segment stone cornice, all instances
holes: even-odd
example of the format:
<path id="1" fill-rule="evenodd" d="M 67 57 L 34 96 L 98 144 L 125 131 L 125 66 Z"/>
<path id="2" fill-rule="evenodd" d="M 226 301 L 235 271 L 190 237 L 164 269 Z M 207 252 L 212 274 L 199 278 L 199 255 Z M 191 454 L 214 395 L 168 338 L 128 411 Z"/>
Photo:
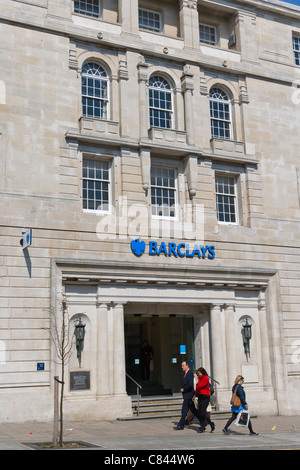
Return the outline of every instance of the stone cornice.
<path id="1" fill-rule="evenodd" d="M 111 261 L 102 259 L 98 262 L 93 259 L 89 260 L 85 259 L 68 259 L 52 258 L 52 264 L 60 269 L 64 278 L 78 278 L 82 279 L 87 277 L 109 282 L 113 280 L 132 282 L 144 281 L 155 282 L 188 282 L 202 284 L 209 284 L 222 287 L 224 283 L 234 287 L 241 285 L 251 288 L 262 286 L 266 286 L 269 279 L 277 273 L 277 269 L 244 268 L 207 266 L 185 265 L 179 266 L 172 263 L 152 263 L 142 262 L 134 263 L 130 261 Z M 189 281 L 186 280 L 188 275 Z"/>
<path id="2" fill-rule="evenodd" d="M 277 70 L 269 69 L 257 62 L 239 61 L 227 61 L 225 70 L 223 58 L 218 58 L 203 54 L 200 49 L 182 48 L 169 48 L 167 58 L 163 50 L 165 45 L 154 44 L 141 40 L 135 35 L 118 35 L 107 32 L 103 32 L 100 40 L 98 36 L 99 31 L 85 28 L 74 25 L 71 21 L 56 21 L 52 19 L 29 15 L 25 13 L 9 12 L 0 8 L 0 22 L 18 25 L 21 27 L 31 28 L 51 34 L 55 34 L 68 37 L 73 40 L 85 43 L 97 44 L 105 48 L 134 51 L 145 56 L 160 58 L 167 60 L 175 61 L 184 65 L 187 63 L 197 65 L 202 68 L 232 75 L 250 76 L 288 84 L 292 84 L 298 75 L 298 69 L 291 65 L 286 65 L 286 71 L 282 72 Z M 297 11 L 297 17 L 300 21 L 300 15 Z M 99 30 L 101 30 L 101 21 L 99 21 Z M 178 39 L 181 44 L 182 40 Z"/>
<path id="3" fill-rule="evenodd" d="M 234 9 L 243 8 L 249 10 L 256 11 L 260 10 L 261 11 L 269 12 L 278 14 L 279 16 L 295 18 L 299 19 L 300 15 L 300 7 L 296 5 L 285 3 L 280 0 L 237 0 L 239 1 L 231 0 L 232 1 L 224 0 L 201 0 L 200 3 L 202 6 L 213 7 L 214 5 L 218 5 L 228 9 Z"/>
<path id="4" fill-rule="evenodd" d="M 141 149 L 145 147 L 149 148 L 154 155 L 156 151 L 161 155 L 172 156 L 185 157 L 192 154 L 202 157 L 208 157 L 214 160 L 219 160 L 244 164 L 258 164 L 259 160 L 253 156 L 249 156 L 243 153 L 225 152 L 216 153 L 210 149 L 204 149 L 201 147 L 187 145 L 189 144 L 176 145 L 169 143 L 156 142 L 150 139 L 145 139 L 141 140 L 130 138 L 116 136 L 112 137 L 105 134 L 97 133 L 82 132 L 78 129 L 68 129 L 65 134 L 66 141 L 74 141 L 83 142 L 87 144 L 107 145 L 112 146 L 117 148 L 124 147 Z"/>

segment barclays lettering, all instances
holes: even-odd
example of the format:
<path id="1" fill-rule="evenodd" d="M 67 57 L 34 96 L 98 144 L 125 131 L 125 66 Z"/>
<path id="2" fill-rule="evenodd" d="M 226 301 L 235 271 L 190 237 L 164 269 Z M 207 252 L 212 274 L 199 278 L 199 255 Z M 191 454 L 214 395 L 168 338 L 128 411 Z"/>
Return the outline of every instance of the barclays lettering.
<path id="1" fill-rule="evenodd" d="M 215 247 L 212 245 L 208 245 L 204 246 L 195 244 L 193 247 L 186 243 L 182 242 L 177 244 L 173 242 L 163 242 L 159 243 L 154 241 L 149 241 L 149 249 L 148 254 L 151 256 L 158 256 L 162 255 L 169 256 L 173 256 L 177 258 L 192 258 L 197 257 L 203 259 L 215 259 Z M 142 240 L 136 239 L 131 242 L 131 249 L 134 254 L 139 257 L 146 251 L 146 243 Z"/>

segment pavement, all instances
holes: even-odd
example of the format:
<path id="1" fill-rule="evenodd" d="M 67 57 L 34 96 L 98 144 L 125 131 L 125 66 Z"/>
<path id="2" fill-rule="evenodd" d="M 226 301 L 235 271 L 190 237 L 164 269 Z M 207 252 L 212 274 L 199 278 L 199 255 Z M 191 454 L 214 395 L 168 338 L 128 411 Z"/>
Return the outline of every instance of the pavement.
<path id="1" fill-rule="evenodd" d="M 300 416 L 260 416 L 252 419 L 253 430 L 260 434 L 256 436 L 250 436 L 247 428 L 238 427 L 233 423 L 229 428 L 230 436 L 225 435 L 222 430 L 227 420 L 211 418 L 215 423 L 216 429 L 212 434 L 208 428 L 202 435 L 198 433 L 199 426 L 198 421 L 181 431 L 176 431 L 174 428 L 176 421 L 169 419 L 150 419 L 138 421 L 110 421 L 70 422 L 65 419 L 63 441 L 81 441 L 91 446 L 84 450 L 103 450 L 103 456 L 121 455 L 136 451 L 157 451 L 172 451 L 172 455 L 180 455 L 185 451 L 196 454 L 201 450 L 300 450 Z M 53 433 L 53 424 L 49 422 L 26 422 L 22 423 L 0 423 L 0 450 L 32 450 L 34 445 L 38 443 L 52 441 Z"/>

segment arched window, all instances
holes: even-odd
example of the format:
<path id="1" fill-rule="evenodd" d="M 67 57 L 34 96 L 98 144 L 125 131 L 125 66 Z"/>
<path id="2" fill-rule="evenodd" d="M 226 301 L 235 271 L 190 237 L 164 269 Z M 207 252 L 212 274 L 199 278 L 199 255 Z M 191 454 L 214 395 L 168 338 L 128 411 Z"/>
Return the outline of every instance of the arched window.
<path id="1" fill-rule="evenodd" d="M 99 119 L 109 119 L 108 106 L 108 76 L 106 70 L 100 65 L 96 63 L 90 62 L 84 64 L 82 68 L 82 108 L 83 116 Z"/>
<path id="2" fill-rule="evenodd" d="M 231 113 L 230 106 L 230 101 L 228 96 L 225 91 L 217 87 L 211 88 L 209 97 L 210 103 L 211 132 L 213 137 L 224 139 L 232 139 Z"/>
<path id="3" fill-rule="evenodd" d="M 152 127 L 173 128 L 173 107 L 172 88 L 169 82 L 163 77 L 156 75 L 152 75 L 149 80 L 149 102 L 150 122 L 150 126 Z"/>

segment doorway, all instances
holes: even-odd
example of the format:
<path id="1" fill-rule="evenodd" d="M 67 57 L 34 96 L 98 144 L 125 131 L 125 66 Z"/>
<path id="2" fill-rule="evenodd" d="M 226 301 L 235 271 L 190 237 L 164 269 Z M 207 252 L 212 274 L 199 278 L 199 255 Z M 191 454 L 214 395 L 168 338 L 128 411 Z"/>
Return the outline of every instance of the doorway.
<path id="1" fill-rule="evenodd" d="M 141 392 L 142 396 L 154 395 L 172 395 L 180 392 L 182 377 L 181 362 L 186 360 L 192 369 L 195 363 L 194 342 L 194 324 L 192 316 L 180 315 L 159 315 L 125 314 L 124 320 L 125 326 L 125 339 L 126 373 L 142 386 Z M 142 361 L 141 352 L 141 346 L 146 339 L 153 352 L 150 362 L 145 368 L 145 361 Z M 126 376 L 126 383 L 127 393 L 130 395 L 136 395 L 136 385 Z M 147 376 L 147 368 L 150 372 Z"/>

